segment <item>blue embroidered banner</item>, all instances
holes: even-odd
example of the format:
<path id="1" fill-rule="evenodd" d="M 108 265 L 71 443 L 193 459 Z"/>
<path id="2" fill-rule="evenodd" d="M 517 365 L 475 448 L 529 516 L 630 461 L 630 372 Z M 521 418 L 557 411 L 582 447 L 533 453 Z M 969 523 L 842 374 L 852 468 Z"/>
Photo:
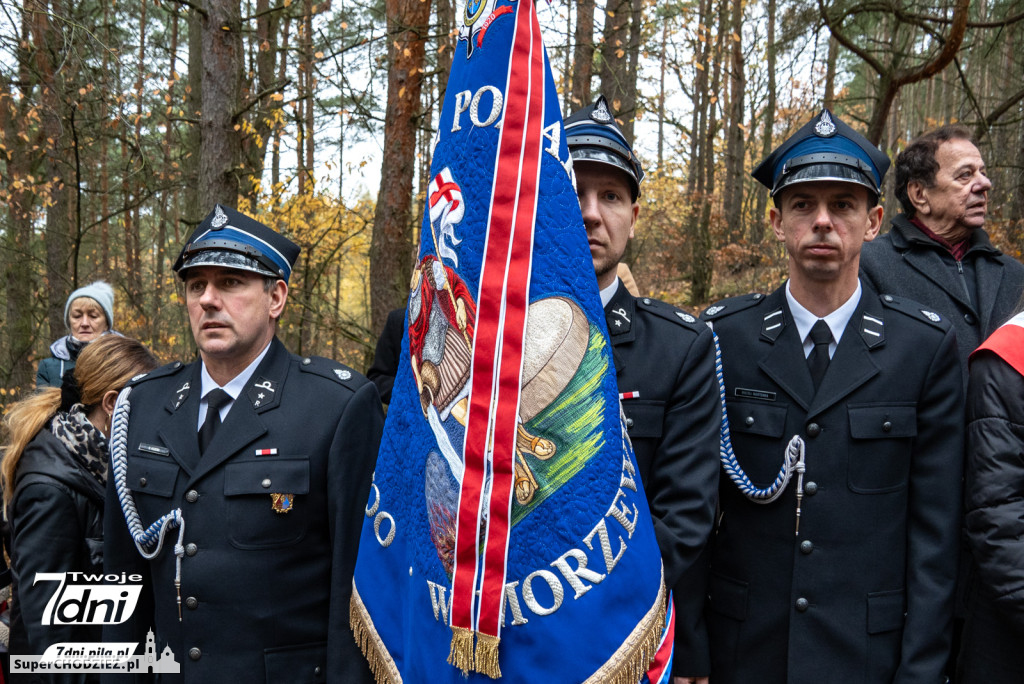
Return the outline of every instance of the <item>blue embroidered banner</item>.
<path id="1" fill-rule="evenodd" d="M 532 0 L 470 0 L 460 18 L 460 36 L 434 146 L 419 258 L 411 283 L 403 349 L 361 538 L 352 603 L 352 626 L 379 682 L 464 682 L 503 677 L 563 682 L 638 683 L 658 654 L 656 680 L 665 670 L 672 640 L 663 641 L 667 602 L 659 553 L 640 480 L 621 417 L 609 342 L 578 202 L 569 175 L 571 167 L 556 94 Z"/>

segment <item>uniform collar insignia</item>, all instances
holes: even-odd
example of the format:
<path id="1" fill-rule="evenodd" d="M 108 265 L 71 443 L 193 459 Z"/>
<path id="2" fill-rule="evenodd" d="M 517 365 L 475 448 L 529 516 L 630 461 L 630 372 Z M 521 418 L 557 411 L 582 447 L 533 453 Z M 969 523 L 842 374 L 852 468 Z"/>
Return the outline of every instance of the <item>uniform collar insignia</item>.
<path id="1" fill-rule="evenodd" d="M 278 383 L 261 376 L 248 388 L 247 394 L 251 401 L 254 408 L 259 408 L 267 405 L 274 401 L 278 387 Z"/>
<path id="2" fill-rule="evenodd" d="M 186 381 L 183 385 L 174 391 L 173 404 L 175 409 L 179 408 L 188 396 L 190 389 L 190 382 Z"/>
<path id="3" fill-rule="evenodd" d="M 351 379 L 352 374 L 349 370 L 345 369 L 334 369 L 334 372 L 340 380 L 345 381 Z"/>
<path id="4" fill-rule="evenodd" d="M 815 134 L 821 137 L 832 137 L 836 132 L 836 127 L 831 118 L 827 110 L 823 110 L 819 120 L 814 127 Z"/>
<path id="5" fill-rule="evenodd" d="M 927 310 L 921 309 L 921 312 L 925 317 L 934 322 L 938 322 L 941 320 L 941 316 L 933 312 Z"/>
<path id="6" fill-rule="evenodd" d="M 785 328 L 786 320 L 783 309 L 779 308 L 764 315 L 762 323 L 761 336 L 774 342 Z"/>
<path id="7" fill-rule="evenodd" d="M 884 321 L 876 316 L 864 312 L 862 316 L 862 321 L 860 331 L 865 343 L 870 349 L 884 342 Z"/>

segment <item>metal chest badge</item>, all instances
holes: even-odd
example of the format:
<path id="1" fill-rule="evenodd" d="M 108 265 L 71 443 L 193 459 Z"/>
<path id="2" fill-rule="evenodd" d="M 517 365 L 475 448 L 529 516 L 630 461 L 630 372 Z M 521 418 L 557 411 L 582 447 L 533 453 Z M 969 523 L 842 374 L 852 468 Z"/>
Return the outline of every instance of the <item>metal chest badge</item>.
<path id="1" fill-rule="evenodd" d="M 280 493 L 271 493 L 270 495 L 272 502 L 272 510 L 276 513 L 282 514 L 290 512 L 294 505 L 294 494 Z"/>

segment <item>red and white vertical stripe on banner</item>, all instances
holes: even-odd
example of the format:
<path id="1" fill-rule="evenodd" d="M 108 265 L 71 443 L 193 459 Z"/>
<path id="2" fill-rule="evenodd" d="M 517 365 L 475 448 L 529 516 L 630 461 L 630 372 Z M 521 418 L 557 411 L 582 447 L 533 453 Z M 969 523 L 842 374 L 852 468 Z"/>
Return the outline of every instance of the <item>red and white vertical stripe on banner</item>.
<path id="1" fill-rule="evenodd" d="M 471 378 L 471 390 L 464 449 L 465 466 L 458 510 L 452 590 L 452 644 L 449 662 L 464 670 L 474 670 L 499 678 L 498 647 L 509 536 L 516 438 L 521 384 L 521 372 L 541 160 L 545 78 L 543 45 L 533 0 L 519 0 L 506 82 L 504 115 L 496 155 L 491 205 L 480 281 Z M 483 540 L 482 558 L 477 548 Z"/>

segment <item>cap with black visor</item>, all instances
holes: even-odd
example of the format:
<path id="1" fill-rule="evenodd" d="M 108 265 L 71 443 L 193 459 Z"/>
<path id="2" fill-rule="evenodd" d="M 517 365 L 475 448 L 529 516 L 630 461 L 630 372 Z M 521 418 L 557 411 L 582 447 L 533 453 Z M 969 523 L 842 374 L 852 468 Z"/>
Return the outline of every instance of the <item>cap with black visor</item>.
<path id="1" fill-rule="evenodd" d="M 636 201 L 640 194 L 640 186 L 645 175 L 641 164 L 609 110 L 606 98 L 602 94 L 595 103 L 576 112 L 566 118 L 564 123 L 569 151 L 574 163 L 584 161 L 605 164 L 625 172 L 630 181 L 632 201 Z"/>

